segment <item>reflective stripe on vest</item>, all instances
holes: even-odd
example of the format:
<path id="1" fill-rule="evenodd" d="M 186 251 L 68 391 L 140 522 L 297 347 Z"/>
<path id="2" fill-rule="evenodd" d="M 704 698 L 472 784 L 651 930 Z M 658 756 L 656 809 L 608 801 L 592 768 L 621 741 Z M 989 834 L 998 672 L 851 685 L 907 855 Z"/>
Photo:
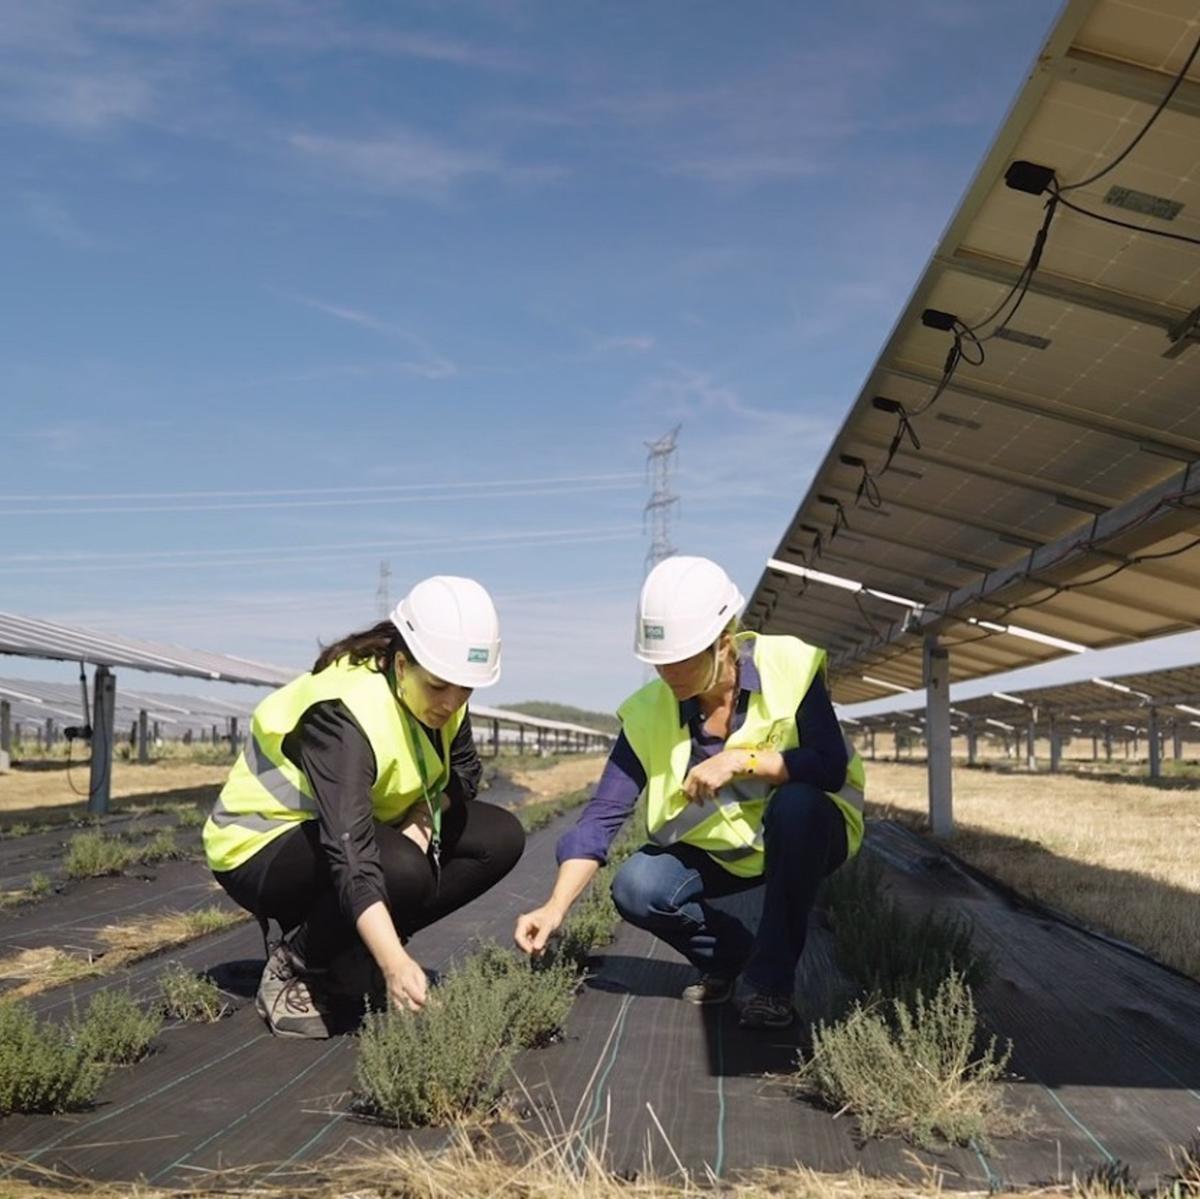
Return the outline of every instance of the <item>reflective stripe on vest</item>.
<path id="1" fill-rule="evenodd" d="M 288 779 L 279 766 L 268 758 L 255 737 L 251 736 L 243 743 L 243 757 L 249 770 L 280 805 L 295 813 L 315 813 L 317 809 L 315 800 L 305 795 Z M 219 796 L 210 815 L 218 829 L 235 825 L 255 833 L 269 832 L 279 827 L 278 818 L 251 812 L 247 813 L 230 811 Z"/>
<path id="2" fill-rule="evenodd" d="M 683 839 L 686 834 L 712 817 L 716 813 L 706 805 L 689 802 L 679 813 L 656 830 L 648 830 L 651 841 L 661 846 L 669 846 Z M 726 809 L 730 815 L 736 815 L 740 804 L 768 799 L 773 790 L 769 784 L 756 780 L 745 779 L 732 782 L 727 787 L 733 794 L 722 799 L 720 792 L 716 798 L 717 807 Z M 709 850 L 712 856 L 735 861 L 763 848 L 761 828 L 752 845 L 724 850 Z"/>

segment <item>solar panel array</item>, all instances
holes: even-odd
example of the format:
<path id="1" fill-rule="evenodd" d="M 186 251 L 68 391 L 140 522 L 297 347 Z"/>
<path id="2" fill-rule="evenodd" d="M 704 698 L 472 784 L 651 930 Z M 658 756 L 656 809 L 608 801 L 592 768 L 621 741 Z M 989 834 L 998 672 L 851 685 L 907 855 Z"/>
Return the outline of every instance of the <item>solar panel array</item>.
<path id="1" fill-rule="evenodd" d="M 949 649 L 951 679 L 973 678 L 1038 663 L 1082 647 L 1102 647 L 1176 632 L 1200 623 L 1200 246 L 1110 226 L 1057 205 L 1041 259 L 1013 315 L 1049 196 L 1007 187 L 1004 175 L 1017 159 L 1051 167 L 1063 186 L 1109 165 L 1151 117 L 1200 35 L 1195 4 L 1166 0 L 1071 0 L 850 411 L 751 598 L 746 620 L 763 631 L 795 634 L 829 649 L 835 699 L 852 703 L 923 685 L 922 642 L 933 631 Z M 1200 239 L 1200 56 L 1146 136 L 1112 172 L 1066 195 L 1085 210 L 1170 234 Z M 957 333 L 964 354 L 943 391 L 936 394 Z M 922 322 L 926 309 L 949 315 L 959 322 L 950 332 Z"/>
<path id="2" fill-rule="evenodd" d="M 1178 733 L 1186 742 L 1200 740 L 1200 665 L 1189 665 L 1169 669 L 982 695 L 952 701 L 951 712 L 956 733 L 963 734 L 971 721 L 978 730 L 1025 730 L 1032 724 L 1041 735 L 1056 731 L 1061 734 L 1099 735 L 1110 729 L 1144 733 L 1154 719 L 1160 732 Z M 843 722 L 851 729 L 924 728 L 924 708 L 912 707 L 866 716 L 842 715 Z"/>
<path id="3" fill-rule="evenodd" d="M 201 697 L 118 687 L 116 691 L 115 722 L 117 730 L 128 729 L 144 709 L 150 722 L 159 722 L 161 735 L 175 740 L 188 731 L 195 737 L 215 724 L 224 736 L 231 718 L 237 718 L 243 732 L 249 728 L 249 719 L 256 701 L 233 702 L 211 697 Z M 5 678 L 0 678 L 0 700 L 8 702 L 12 721 L 42 724 L 49 718 L 58 727 L 85 723 L 80 685 Z M 486 740 L 487 732 L 485 722 L 496 721 L 510 729 L 523 728 L 536 734 L 540 730 L 553 735 L 611 742 L 612 735 L 584 725 L 530 716 L 498 708 L 472 704 L 470 710 L 476 725 L 476 737 Z"/>
<path id="4" fill-rule="evenodd" d="M 229 682 L 276 686 L 287 682 L 295 676 L 295 671 L 234 656 L 193 650 L 98 632 L 48 621 L 0 612 L 0 653 L 23 657 L 80 662 L 98 666 L 123 667 L 144 671 Z"/>

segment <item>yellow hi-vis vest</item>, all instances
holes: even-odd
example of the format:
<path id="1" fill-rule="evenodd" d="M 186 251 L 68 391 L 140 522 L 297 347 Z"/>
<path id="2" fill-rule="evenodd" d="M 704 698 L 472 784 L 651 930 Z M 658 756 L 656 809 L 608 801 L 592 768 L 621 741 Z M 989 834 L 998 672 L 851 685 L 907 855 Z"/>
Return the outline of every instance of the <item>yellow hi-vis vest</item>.
<path id="1" fill-rule="evenodd" d="M 343 657 L 317 674 L 306 673 L 266 697 L 253 712 L 249 735 L 202 832 L 209 867 L 215 871 L 233 870 L 286 831 L 318 814 L 309 779 L 283 754 L 283 741 L 310 707 L 323 701 L 341 700 L 366 735 L 376 762 L 371 798 L 374 817 L 385 824 L 398 820 L 415 804 L 423 801 L 422 778 L 416 754 L 422 753 L 434 796 L 444 790 L 449 777 L 449 748 L 465 716 L 466 706 L 456 711 L 441 731 L 440 755 L 416 722 L 406 720 L 386 675 L 365 664 L 353 666 Z"/>
<path id="2" fill-rule="evenodd" d="M 704 850 L 729 872 L 740 877 L 756 877 L 764 873 L 763 815 L 775 787 L 760 780 L 736 779 L 718 792 L 715 803 L 690 804 L 682 788 L 691 756 L 690 730 L 680 722 L 679 704 L 667 684 L 656 679 L 627 699 L 618 711 L 625 735 L 646 772 L 647 828 L 651 842 L 665 846 L 681 841 Z M 744 633 L 737 636 L 738 643 L 753 640 L 753 658 L 760 675 L 762 690 L 751 694 L 744 723 L 726 740 L 726 748 L 785 750 L 800 745 L 795 715 L 815 675 L 825 667 L 825 652 L 793 637 Z M 849 761 L 845 786 L 830 796 L 845 819 L 849 857 L 859 851 L 864 831 L 863 800 L 865 769 L 861 758 L 847 740 Z"/>

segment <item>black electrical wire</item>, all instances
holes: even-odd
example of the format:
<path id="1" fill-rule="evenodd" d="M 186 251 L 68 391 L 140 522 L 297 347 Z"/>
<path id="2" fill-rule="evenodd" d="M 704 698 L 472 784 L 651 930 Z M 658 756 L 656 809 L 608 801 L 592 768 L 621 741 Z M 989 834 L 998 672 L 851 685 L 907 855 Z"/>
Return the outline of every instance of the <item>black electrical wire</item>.
<path id="1" fill-rule="evenodd" d="M 855 602 L 860 614 L 870 628 L 873 634 L 877 637 L 881 636 L 879 629 L 871 615 L 864 606 L 862 599 L 862 590 L 854 592 Z"/>
<path id="2" fill-rule="evenodd" d="M 856 494 L 856 503 L 860 503 L 864 497 L 872 508 L 877 509 L 882 507 L 882 497 L 877 483 L 864 462 L 861 467 L 862 475 Z"/>
<path id="3" fill-rule="evenodd" d="M 1085 179 L 1069 184 L 1061 186 L 1060 191 L 1072 191 L 1089 185 L 1099 180 L 1116 168 L 1130 153 L 1142 139 L 1158 119 L 1185 78 L 1200 49 L 1200 38 L 1198 38 L 1190 53 L 1175 76 L 1170 86 L 1159 102 L 1154 111 L 1133 139 L 1119 155 L 1103 168 Z"/>
<path id="4" fill-rule="evenodd" d="M 1145 226 L 1125 221 L 1086 209 L 1062 197 L 1060 189 L 1056 194 L 1057 201 L 1065 207 L 1076 213 L 1107 224 L 1148 235 L 1185 243 L 1200 246 L 1200 238 Z"/>
<path id="5" fill-rule="evenodd" d="M 906 437 L 910 441 L 914 451 L 920 451 L 921 443 L 907 411 L 900 404 L 898 414 L 898 424 L 897 429 L 892 439 L 884 466 L 880 474 L 885 473 L 890 467 L 895 456 Z"/>

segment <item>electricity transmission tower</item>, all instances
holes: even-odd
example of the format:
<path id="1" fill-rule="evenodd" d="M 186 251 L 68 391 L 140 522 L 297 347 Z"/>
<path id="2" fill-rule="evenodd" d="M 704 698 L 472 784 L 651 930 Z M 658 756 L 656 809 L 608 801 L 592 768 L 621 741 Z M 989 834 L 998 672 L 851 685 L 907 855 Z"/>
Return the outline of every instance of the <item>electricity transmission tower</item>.
<path id="1" fill-rule="evenodd" d="M 379 574 L 376 595 L 378 615 L 381 620 L 387 618 L 391 612 L 389 580 L 391 576 L 390 563 L 386 560 L 379 562 Z"/>
<path id="2" fill-rule="evenodd" d="M 676 425 L 669 433 L 655 441 L 647 443 L 647 478 L 651 485 L 651 495 L 644 508 L 644 528 L 651 532 L 651 543 L 645 558 L 645 570 L 648 574 L 658 563 L 677 552 L 671 540 L 671 520 L 679 504 L 679 497 L 672 489 L 672 475 L 677 462 L 677 440 L 682 425 Z"/>

